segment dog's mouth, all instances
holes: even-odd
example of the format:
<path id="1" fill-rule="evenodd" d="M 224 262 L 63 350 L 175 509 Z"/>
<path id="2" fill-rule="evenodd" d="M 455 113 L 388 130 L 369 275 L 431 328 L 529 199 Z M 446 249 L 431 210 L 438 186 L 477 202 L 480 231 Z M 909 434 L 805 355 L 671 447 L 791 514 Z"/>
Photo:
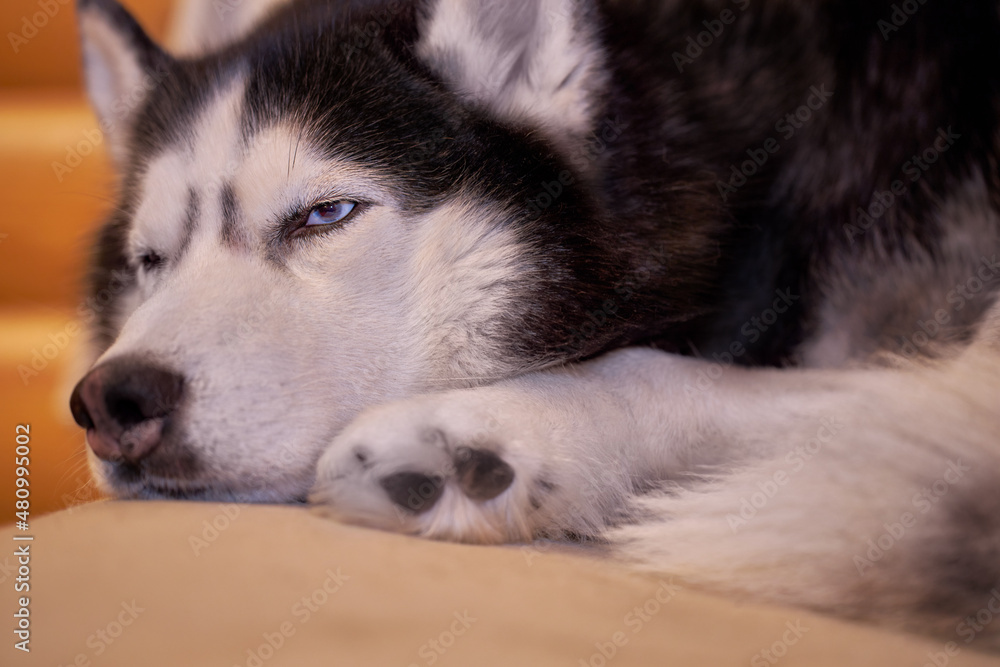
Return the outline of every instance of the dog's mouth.
<path id="1" fill-rule="evenodd" d="M 115 498 L 123 500 L 177 500 L 211 502 L 307 504 L 307 491 L 285 495 L 277 491 L 257 488 L 237 488 L 220 481 L 191 480 L 160 476 L 144 468 L 141 464 L 117 463 L 104 477 L 111 493 Z"/>
<path id="2" fill-rule="evenodd" d="M 277 454 L 272 464 L 255 464 L 237 459 L 227 461 L 213 461 L 201 452 L 203 446 L 184 437 L 178 429 L 174 429 L 146 456 L 136 460 L 120 457 L 109 461 L 95 454 L 92 459 L 92 466 L 106 495 L 123 500 L 179 500 L 224 503 L 284 504 L 305 504 L 314 480 L 315 462 L 299 461 L 292 467 Z M 88 443 L 93 435 L 88 428 Z"/>
<path id="3" fill-rule="evenodd" d="M 276 494 L 254 490 L 236 490 L 221 486 L 178 483 L 167 480 L 148 480 L 143 482 L 130 484 L 123 487 L 116 487 L 115 492 L 116 497 L 123 500 L 175 500 L 209 502 L 279 504 L 307 504 L 307 498 L 305 494 L 297 496 L 277 498 Z"/>
<path id="4" fill-rule="evenodd" d="M 230 492 L 211 489 L 209 487 L 185 485 L 171 485 L 155 482 L 147 482 L 131 490 L 131 495 L 133 499 L 154 500 L 162 499 L 168 500 L 221 501 L 231 500 L 234 494 Z"/>
<path id="5" fill-rule="evenodd" d="M 147 466 L 125 462 L 116 462 L 104 477 L 113 494 L 119 499 L 148 499 L 209 500 L 222 499 L 233 494 L 226 489 L 202 482 L 158 475 L 148 470 Z"/>

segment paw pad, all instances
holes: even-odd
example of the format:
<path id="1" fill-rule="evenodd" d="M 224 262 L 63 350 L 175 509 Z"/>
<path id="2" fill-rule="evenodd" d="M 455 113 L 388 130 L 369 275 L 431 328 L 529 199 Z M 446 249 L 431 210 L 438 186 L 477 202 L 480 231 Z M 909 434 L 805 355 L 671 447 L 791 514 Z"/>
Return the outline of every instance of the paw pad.
<path id="1" fill-rule="evenodd" d="M 454 481 L 464 494 L 474 501 L 483 502 L 494 499 L 510 487 L 515 477 L 514 469 L 494 452 L 463 447 L 457 450 L 454 457 Z M 416 472 L 398 472 L 381 479 L 380 484 L 394 504 L 413 514 L 420 514 L 432 508 L 440 498 L 448 480 L 440 476 Z"/>
<path id="2" fill-rule="evenodd" d="M 490 500 L 498 496 L 510 486 L 513 481 L 515 474 L 513 468 L 493 452 L 463 448 L 457 451 L 455 459 L 457 483 L 466 495 L 474 500 L 481 501 Z"/>
<path id="3" fill-rule="evenodd" d="M 381 479 L 380 484 L 395 504 L 414 514 L 420 514 L 432 508 L 443 492 L 444 486 L 442 478 L 438 476 L 430 476 L 414 472 L 399 472 Z"/>

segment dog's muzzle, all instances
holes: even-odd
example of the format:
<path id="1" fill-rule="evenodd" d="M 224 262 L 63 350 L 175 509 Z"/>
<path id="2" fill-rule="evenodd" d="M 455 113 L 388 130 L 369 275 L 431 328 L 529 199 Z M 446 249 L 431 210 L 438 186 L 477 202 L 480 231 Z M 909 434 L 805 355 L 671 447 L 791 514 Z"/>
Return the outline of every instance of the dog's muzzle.
<path id="1" fill-rule="evenodd" d="M 76 423 L 87 430 L 87 442 L 95 454 L 104 461 L 137 463 L 148 456 L 161 445 L 167 422 L 179 406 L 184 394 L 185 380 L 181 375 L 136 357 L 123 357 L 104 362 L 90 371 L 76 386 L 71 396 L 70 407 Z"/>

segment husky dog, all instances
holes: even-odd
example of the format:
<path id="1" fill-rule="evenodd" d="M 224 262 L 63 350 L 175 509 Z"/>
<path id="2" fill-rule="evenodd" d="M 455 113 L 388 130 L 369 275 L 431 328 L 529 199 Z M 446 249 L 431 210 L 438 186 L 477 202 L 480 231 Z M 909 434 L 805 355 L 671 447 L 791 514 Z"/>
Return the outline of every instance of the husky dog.
<path id="1" fill-rule="evenodd" d="M 95 474 L 116 497 L 313 503 L 341 520 L 433 538 L 483 543 L 568 539 L 598 541 L 638 568 L 673 573 L 701 586 L 949 635 L 957 642 L 996 647 L 1000 624 L 984 622 L 1000 605 L 1000 203 L 1000 8 L 995 0 L 959 3 L 875 0 L 317 0 L 192 2 L 179 24 L 180 58 L 159 48 L 114 0 L 78 0 L 88 90 L 121 178 L 118 203 L 99 238 L 87 307 L 100 357 L 72 394 L 72 413 L 87 433 Z"/>

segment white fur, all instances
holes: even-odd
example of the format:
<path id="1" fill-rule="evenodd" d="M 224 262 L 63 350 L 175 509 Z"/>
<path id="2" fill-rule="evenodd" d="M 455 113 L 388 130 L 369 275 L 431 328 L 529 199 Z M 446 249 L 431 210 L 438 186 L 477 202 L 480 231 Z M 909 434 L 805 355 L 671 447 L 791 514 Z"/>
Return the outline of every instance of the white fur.
<path id="1" fill-rule="evenodd" d="M 428 389 L 476 385 L 524 371 L 523 361 L 509 358 L 498 344 L 505 341 L 490 338 L 489 332 L 508 324 L 502 320 L 510 315 L 511 304 L 522 295 L 517 286 L 530 283 L 534 275 L 531 257 L 508 229 L 496 224 L 506 213 L 464 199 L 460 193 L 454 200 L 424 217 L 417 227 L 413 253 L 408 259 L 408 274 L 412 280 L 409 310 L 414 328 L 420 331 L 424 343 L 421 349 Z"/>
<path id="2" fill-rule="evenodd" d="M 797 380 L 794 373 L 764 372 L 758 382 L 772 391 L 790 392 L 822 401 L 811 409 L 784 414 L 762 403 L 747 424 L 760 435 L 750 447 L 771 453 L 747 466 L 725 465 L 708 484 L 637 499 L 635 509 L 650 519 L 612 532 L 623 556 L 643 569 L 676 573 L 693 582 L 719 590 L 886 621 L 903 617 L 911 627 L 921 624 L 918 611 L 937 575 L 951 575 L 920 559 L 938 548 L 958 550 L 955 538 L 972 543 L 988 536 L 961 534 L 968 526 L 952 529 L 948 505 L 960 494 L 985 503 L 982 484 L 1000 465 L 996 442 L 1000 429 L 995 399 L 1000 389 L 1000 363 L 995 355 L 976 348 L 942 367 L 915 371 L 842 371 L 829 374 L 806 370 Z M 818 437 L 817 417 L 826 413 L 845 425 L 800 467 L 792 452 Z M 917 495 L 939 480 L 950 480 L 945 494 L 932 504 Z M 928 612 L 925 627 L 947 634 L 953 631 Z M 1000 647 L 998 632 L 991 628 L 977 645 Z M 742 393 L 732 397 L 737 404 L 755 400 Z M 872 551 L 870 541 L 890 545 L 888 549 Z M 905 515 L 912 516 L 916 524 L 900 528 Z"/>
<path id="3" fill-rule="evenodd" d="M 200 113 L 187 140 L 152 159 L 141 182 L 141 195 L 128 242 L 135 264 L 144 250 L 154 250 L 168 261 L 163 269 L 140 273 L 140 288 L 118 339 L 99 361 L 130 354 L 150 355 L 189 379 L 190 396 L 184 431 L 209 469 L 206 476 L 242 497 L 264 499 L 303 495 L 311 483 L 314 462 L 328 442 L 363 406 L 430 388 L 468 385 L 518 371 L 517 361 L 501 358 L 487 334 L 491 320 L 502 314 L 515 293 L 495 283 L 514 274 L 531 280 L 530 263 L 509 232 L 500 231 L 497 220 L 504 212 L 455 200 L 418 219 L 403 214 L 381 175 L 321 157 L 296 130 L 281 125 L 262 131 L 245 147 L 236 122 L 242 98 L 243 81 L 238 76 Z M 287 249 L 284 271 L 268 260 L 270 232 L 289 210 L 339 198 L 374 202 L 371 207 L 342 229 Z M 220 193 L 223 183 L 232 185 L 242 216 L 238 227 L 246 242 L 235 248 L 223 244 Z M 199 196 L 199 215 L 183 255 L 187 193 L 191 189 Z M 231 354 L 248 360 L 233 366 Z M 258 479 L 269 479 L 263 492 Z"/>
<path id="4" fill-rule="evenodd" d="M 783 448 L 785 440 L 775 434 L 802 432 L 801 422 L 821 428 L 820 417 L 846 413 L 849 393 L 810 391 L 822 377 L 832 383 L 837 375 L 811 377 L 802 374 L 724 369 L 722 379 L 706 390 L 699 388 L 699 379 L 714 368 L 706 363 L 641 348 L 608 354 L 593 362 L 525 375 L 490 386 L 419 397 L 370 409 L 341 434 L 320 461 L 316 491 L 343 517 L 358 514 L 381 525 L 385 523 L 427 536 L 474 541 L 520 541 L 541 533 L 602 534 L 609 516 L 626 509 L 634 489 L 648 483 L 695 474 L 709 466 L 729 466 L 758 461 Z M 516 471 L 515 483 L 507 493 L 481 506 L 468 500 L 435 505 L 427 514 L 401 518 L 383 493 L 357 492 L 358 487 L 372 486 L 392 472 L 415 470 L 429 473 L 441 470 L 441 450 L 478 444 L 499 453 Z M 363 468 L 353 458 L 358 447 L 373 450 L 373 467 Z M 479 522 L 462 531 L 466 516 L 478 508 L 483 512 Z M 527 502 L 531 492 L 543 503 L 537 512 Z M 443 438 L 427 443 L 422 434 L 441 431 Z M 537 484 L 543 478 L 556 488 L 548 494 Z M 745 392 L 746 382 L 758 384 L 758 392 Z M 454 505 L 464 508 L 451 520 Z M 829 406 L 831 395 L 842 404 Z"/>
<path id="5" fill-rule="evenodd" d="M 151 86 L 150 73 L 143 70 L 130 43 L 106 18 L 100 10 L 87 8 L 81 10 L 78 17 L 81 33 L 87 35 L 82 44 L 83 59 L 88 79 L 88 94 L 99 121 L 101 130 L 106 136 L 110 155 L 119 167 L 123 166 L 127 153 L 126 141 L 129 121 L 133 112 L 146 96 Z"/>
<path id="6" fill-rule="evenodd" d="M 679 575 L 694 583 L 732 593 L 886 620 L 920 601 L 928 583 L 914 557 L 925 543 L 948 539 L 948 515 L 942 508 L 921 513 L 914 494 L 949 474 L 956 462 L 962 472 L 951 493 L 974 493 L 978 470 L 998 470 L 1000 422 L 994 403 L 1000 392 L 1000 360 L 977 346 L 946 366 L 919 371 L 879 370 L 836 371 L 753 370 L 725 367 L 645 349 L 623 350 L 577 366 L 530 374 L 492 386 L 418 397 L 367 410 L 344 431 L 320 459 L 313 498 L 341 519 L 435 538 L 486 543 L 528 540 L 540 535 L 576 534 L 610 538 L 621 558 L 639 568 Z M 454 485 L 451 454 L 462 445 L 497 451 L 516 471 L 515 482 L 505 493 L 482 504 L 469 499 Z M 447 479 L 444 497 L 425 514 L 407 514 L 387 500 L 378 480 L 401 470 L 443 475 Z M 885 558 L 860 566 L 855 557 L 867 558 L 868 539 L 878 539 L 908 511 L 918 519 Z M 606 532 L 609 519 L 626 516 L 639 520 Z M 634 495 L 648 485 L 665 485 L 662 493 Z M 369 455 L 365 467 L 353 455 L 360 449 Z M 556 487 L 548 494 L 537 483 L 544 478 Z"/>
<path id="7" fill-rule="evenodd" d="M 186 139 L 150 160 L 140 186 L 140 200 L 128 241 L 133 263 L 148 249 L 168 259 L 165 268 L 141 276 L 138 291 L 125 300 L 127 322 L 103 359 L 132 354 L 151 356 L 188 379 L 183 431 L 205 468 L 199 481 L 143 480 L 155 487 L 193 491 L 209 483 L 241 500 L 285 500 L 306 495 L 343 520 L 443 539 L 494 543 L 570 534 L 610 540 L 621 557 L 640 568 L 670 571 L 706 586 L 848 613 L 891 615 L 894 605 L 915 605 L 924 585 L 905 542 L 946 540 L 946 524 L 932 514 L 916 525 L 867 578 L 855 561 L 871 539 L 913 506 L 913 493 L 958 463 L 971 469 L 955 483 L 955 493 L 976 489 L 977 470 L 997 471 L 1000 310 L 995 309 L 970 350 L 938 366 L 906 370 L 747 370 L 641 349 L 628 349 L 559 369 L 532 372 L 503 348 L 502 329 L 540 261 L 502 223 L 511 212 L 460 192 L 420 217 L 408 212 L 385 175 L 324 156 L 292 126 L 277 124 L 244 143 L 239 122 L 244 80 L 238 74 L 205 106 Z M 455 90 L 509 120 L 525 120 L 547 129 L 557 140 L 589 129 L 588 89 L 601 85 L 601 56 L 571 9 L 584 4 L 540 0 L 534 20 L 519 27 L 497 1 L 439 0 L 427 22 L 418 52 L 453 83 Z M 126 46 L 102 20 L 84 16 L 92 94 L 102 115 L 122 90 L 142 79 Z M 273 230 L 287 212 L 336 198 L 372 202 L 340 230 L 275 247 Z M 462 446 L 493 452 L 514 469 L 513 483 L 491 500 L 472 501 L 456 483 L 455 455 Z M 423 514 L 405 513 L 390 501 L 380 482 L 399 471 L 444 477 L 443 497 Z M 223 242 L 222 184 L 231 186 L 240 209 L 240 244 Z M 843 335 L 816 349 L 816 365 L 844 362 Z M 188 190 L 196 191 L 201 205 L 189 240 L 184 225 Z M 204 34 L 189 45 L 205 48 Z"/>
<path id="8" fill-rule="evenodd" d="M 507 0 L 438 0 L 422 31 L 417 53 L 451 84 L 457 93 L 488 108 L 500 118 L 529 124 L 546 130 L 551 139 L 558 142 L 571 136 L 582 136 L 592 129 L 594 121 L 591 105 L 594 91 L 605 86 L 604 55 L 597 46 L 594 31 L 585 19 L 590 5 L 586 0 L 545 0 L 511 3 Z"/>
<path id="9" fill-rule="evenodd" d="M 209 2 L 202 0 L 179 0 L 172 16 L 166 42 L 173 53 L 184 56 L 194 56 L 217 50 L 245 35 L 272 11 L 291 0 L 213 0 Z"/>

